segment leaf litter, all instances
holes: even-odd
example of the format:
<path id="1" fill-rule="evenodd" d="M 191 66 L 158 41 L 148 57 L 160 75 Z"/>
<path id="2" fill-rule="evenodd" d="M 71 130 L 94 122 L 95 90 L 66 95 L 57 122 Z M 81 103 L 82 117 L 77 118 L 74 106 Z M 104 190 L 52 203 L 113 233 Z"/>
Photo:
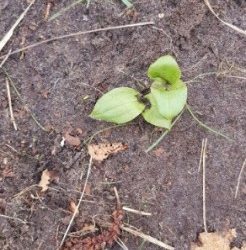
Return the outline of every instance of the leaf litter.
<path id="1" fill-rule="evenodd" d="M 231 248 L 230 245 L 231 243 L 237 235 L 235 229 L 231 229 L 225 232 L 209 232 L 211 233 L 204 232 L 200 233 L 198 238 L 198 242 L 196 243 L 192 243 L 191 246 L 191 250 L 240 250 L 240 248 L 235 247 Z M 244 243 L 241 249 L 241 250 L 245 250 L 246 245 Z"/>
<path id="2" fill-rule="evenodd" d="M 69 208 L 69 211 L 73 214 L 74 212 L 77 216 L 79 212 L 77 206 L 73 200 L 71 202 L 70 200 L 69 206 L 68 210 Z"/>
<path id="3" fill-rule="evenodd" d="M 128 146 L 126 144 L 122 143 L 101 143 L 97 144 L 92 144 L 88 145 L 88 152 L 92 159 L 97 161 L 100 162 L 101 162 L 109 157 L 110 155 L 118 153 L 127 149 L 128 149 Z"/>
<path id="4" fill-rule="evenodd" d="M 63 135 L 65 136 L 63 137 L 65 142 L 71 146 L 75 147 L 79 147 L 81 143 L 81 141 L 79 137 L 77 136 L 73 136 L 69 134 L 71 133 L 67 132 Z"/>
<path id="5" fill-rule="evenodd" d="M 55 171 L 50 171 L 47 169 L 45 169 L 42 173 L 40 181 L 38 185 L 40 188 L 41 186 L 41 192 L 44 192 L 48 190 L 48 187 L 51 182 L 55 179 L 57 178 L 56 173 Z"/>
<path id="6" fill-rule="evenodd" d="M 71 237 L 66 241 L 62 250 L 79 250 L 83 249 L 90 250 L 94 250 L 98 249 L 99 250 L 104 249 L 107 247 L 111 247 L 117 240 L 121 232 L 120 228 L 123 223 L 122 220 L 123 222 L 124 213 L 122 209 L 118 209 L 112 212 L 112 223 L 110 223 L 110 226 L 106 229 L 102 229 L 99 234 L 94 235 L 86 237 L 86 238 L 75 237 Z M 92 231 L 92 226 L 88 228 L 88 225 L 84 225 L 86 226 L 81 229 L 85 231 L 85 228 L 90 229 L 87 231 Z"/>

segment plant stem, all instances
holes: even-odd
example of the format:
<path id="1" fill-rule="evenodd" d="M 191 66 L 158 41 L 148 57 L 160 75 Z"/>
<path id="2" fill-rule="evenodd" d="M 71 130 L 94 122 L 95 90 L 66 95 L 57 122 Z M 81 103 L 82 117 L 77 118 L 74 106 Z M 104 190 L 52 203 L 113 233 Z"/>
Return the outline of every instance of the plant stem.
<path id="1" fill-rule="evenodd" d="M 202 127 L 213 133 L 217 135 L 219 135 L 224 138 L 230 141 L 232 141 L 234 140 L 220 132 L 215 130 L 212 128 L 208 126 L 202 122 L 196 117 L 188 104 L 186 104 L 186 107 L 189 112 L 194 120 Z"/>
<path id="2" fill-rule="evenodd" d="M 161 136 L 151 145 L 144 151 L 147 153 L 157 146 L 168 133 L 169 132 L 170 132 L 172 128 L 179 119 L 183 113 L 184 112 L 184 108 L 180 114 L 179 114 L 171 125 L 171 128 L 169 130 L 165 130 Z"/>
<path id="3" fill-rule="evenodd" d="M 7 69 L 3 68 L 2 69 L 4 73 L 8 79 L 15 92 L 19 98 L 23 105 L 26 111 L 29 112 L 31 116 L 34 121 L 43 131 L 48 132 L 48 130 L 42 125 L 41 124 L 37 119 L 30 109 L 25 102 L 20 93 L 16 87 L 12 79 L 9 74 L 6 70 Z"/>
<path id="4" fill-rule="evenodd" d="M 159 138 L 146 150 L 144 151 L 147 153 L 157 146 L 166 135 L 168 134 L 169 130 L 165 130 Z"/>
<path id="5" fill-rule="evenodd" d="M 128 0 L 121 0 L 126 6 L 128 8 L 130 8 L 134 5 Z"/>
<path id="6" fill-rule="evenodd" d="M 108 127 L 102 129 L 95 132 L 94 134 L 84 141 L 84 144 L 90 144 L 94 137 L 99 134 L 108 130 L 119 127 L 126 125 L 127 124 L 118 124 L 116 125 L 115 125 Z"/>

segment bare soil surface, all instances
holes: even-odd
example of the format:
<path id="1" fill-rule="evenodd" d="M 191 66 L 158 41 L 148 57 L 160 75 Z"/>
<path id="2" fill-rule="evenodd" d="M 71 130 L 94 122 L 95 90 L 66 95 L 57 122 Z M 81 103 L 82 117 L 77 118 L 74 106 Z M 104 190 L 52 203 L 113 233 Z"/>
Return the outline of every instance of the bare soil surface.
<path id="1" fill-rule="evenodd" d="M 149 84 L 146 72 L 149 64 L 160 56 L 168 53 L 175 56 L 183 71 L 184 82 L 204 73 L 217 72 L 203 76 L 188 84 L 189 90 L 188 102 L 199 119 L 233 139 L 229 141 L 200 127 L 187 111 L 163 141 L 150 153 L 144 151 L 161 135 L 162 131 L 148 124 L 140 117 L 128 125 L 110 129 L 96 135 L 91 143 L 108 142 L 122 142 L 128 145 L 127 150 L 112 156 L 100 164 L 93 161 L 92 170 L 84 199 L 70 231 L 75 232 L 98 219 L 111 222 L 110 216 L 116 208 L 116 200 L 113 188 L 117 187 L 121 202 L 124 206 L 151 213 L 152 217 L 125 212 L 123 221 L 160 240 L 181 250 L 190 248 L 190 243 L 196 240 L 198 234 L 204 230 L 202 215 L 202 172 L 198 172 L 202 138 L 208 138 L 206 169 L 207 221 L 209 231 L 221 231 L 231 228 L 236 228 L 237 236 L 231 245 L 240 247 L 246 238 L 245 215 L 245 203 L 246 191 L 245 174 L 242 175 L 238 196 L 234 198 L 238 176 L 245 157 L 246 114 L 245 77 L 246 67 L 245 46 L 245 37 L 225 26 L 214 17 L 202 0 L 155 0 L 134 0 L 135 11 L 127 11 L 122 1 L 100 1 L 92 0 L 87 9 L 85 3 L 79 4 L 52 21 L 43 20 L 47 2 L 38 0 L 30 10 L 1 54 L 55 36 L 104 27 L 148 21 L 154 21 L 154 25 L 120 29 L 83 35 L 48 43 L 9 57 L 4 66 L 22 98 L 23 103 L 11 86 L 12 103 L 18 130 L 14 130 L 10 119 L 4 72 L 0 72 L 0 194 L 0 250 L 25 250 L 30 249 L 49 250 L 58 248 L 72 214 L 69 204 L 73 201 L 77 203 L 83 187 L 89 159 L 86 147 L 83 142 L 96 132 L 112 125 L 93 120 L 88 117 L 96 101 L 102 94 L 115 87 L 128 86 L 141 89 L 136 80 Z M 223 19 L 245 30 L 246 1 L 234 0 L 215 0 L 210 3 Z M 27 6 L 28 1 L 0 0 L 0 38 L 4 35 Z M 155 250 L 160 248 L 126 232 L 121 232 L 119 236 L 129 249 L 142 249 Z M 45 168 L 54 171 L 55 177 L 48 190 L 42 193 L 37 185 Z M 62 137 L 67 132 L 80 138 L 82 144 L 76 148 L 67 143 L 61 148 Z M 59 0 L 53 2 L 50 15 L 67 6 L 71 1 Z M 31 113 L 48 131 L 43 131 L 32 118 Z M 109 249 L 121 249 L 115 242 Z M 80 238 L 101 234 L 97 232 Z M 28 106 L 31 112 L 27 111 L 23 102 Z"/>

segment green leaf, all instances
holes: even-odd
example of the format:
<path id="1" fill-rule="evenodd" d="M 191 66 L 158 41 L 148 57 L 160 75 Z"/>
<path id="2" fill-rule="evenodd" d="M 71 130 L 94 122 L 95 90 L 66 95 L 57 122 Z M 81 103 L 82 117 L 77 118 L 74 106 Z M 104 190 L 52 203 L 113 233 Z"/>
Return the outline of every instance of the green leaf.
<path id="1" fill-rule="evenodd" d="M 148 77 L 151 79 L 155 80 L 158 78 L 160 78 L 166 81 L 171 84 L 173 84 L 178 80 L 180 79 L 181 75 L 181 71 L 176 61 L 172 56 L 168 55 L 161 57 L 151 64 L 148 70 Z"/>
<path id="2" fill-rule="evenodd" d="M 150 102 L 151 106 L 150 108 L 145 110 L 142 114 L 145 120 L 151 124 L 156 126 L 168 129 L 172 128 L 171 127 L 171 120 L 169 120 L 163 117 L 159 112 L 158 107 L 157 109 L 157 104 L 155 99 L 151 93 L 150 93 L 145 96 Z"/>
<path id="3" fill-rule="evenodd" d="M 139 102 L 138 97 L 141 94 L 135 90 L 131 88 L 125 87 L 119 87 L 121 88 L 116 88 L 103 95 L 97 102 L 91 114 L 90 113 L 90 117 L 98 120 L 102 120 L 119 124 L 125 123 L 132 120 L 140 114 L 144 110 L 145 106 L 144 104 Z"/>
<path id="4" fill-rule="evenodd" d="M 151 92 L 156 101 L 158 109 L 162 116 L 166 118 L 171 120 L 181 112 L 185 105 L 187 100 L 187 88 L 185 84 L 180 80 L 175 83 L 176 84 L 164 86 L 165 85 L 158 82 L 154 82 L 151 87 Z"/>

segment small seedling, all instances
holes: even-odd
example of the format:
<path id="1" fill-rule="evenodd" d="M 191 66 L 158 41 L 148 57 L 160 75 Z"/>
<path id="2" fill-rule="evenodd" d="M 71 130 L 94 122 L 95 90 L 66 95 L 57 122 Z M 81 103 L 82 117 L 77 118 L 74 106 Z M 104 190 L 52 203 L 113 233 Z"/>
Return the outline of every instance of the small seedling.
<path id="1" fill-rule="evenodd" d="M 181 71 L 175 59 L 169 55 L 161 57 L 151 64 L 148 70 L 148 77 L 153 81 L 149 90 L 149 93 L 143 95 L 136 90 L 128 87 L 122 87 L 116 88 L 103 95 L 97 102 L 90 116 L 90 117 L 98 120 L 102 120 L 119 124 L 123 124 L 132 120 L 141 114 L 146 121 L 152 125 L 170 130 L 172 126 L 172 121 L 183 109 L 187 100 L 187 88 L 185 83 L 181 79 Z"/>

